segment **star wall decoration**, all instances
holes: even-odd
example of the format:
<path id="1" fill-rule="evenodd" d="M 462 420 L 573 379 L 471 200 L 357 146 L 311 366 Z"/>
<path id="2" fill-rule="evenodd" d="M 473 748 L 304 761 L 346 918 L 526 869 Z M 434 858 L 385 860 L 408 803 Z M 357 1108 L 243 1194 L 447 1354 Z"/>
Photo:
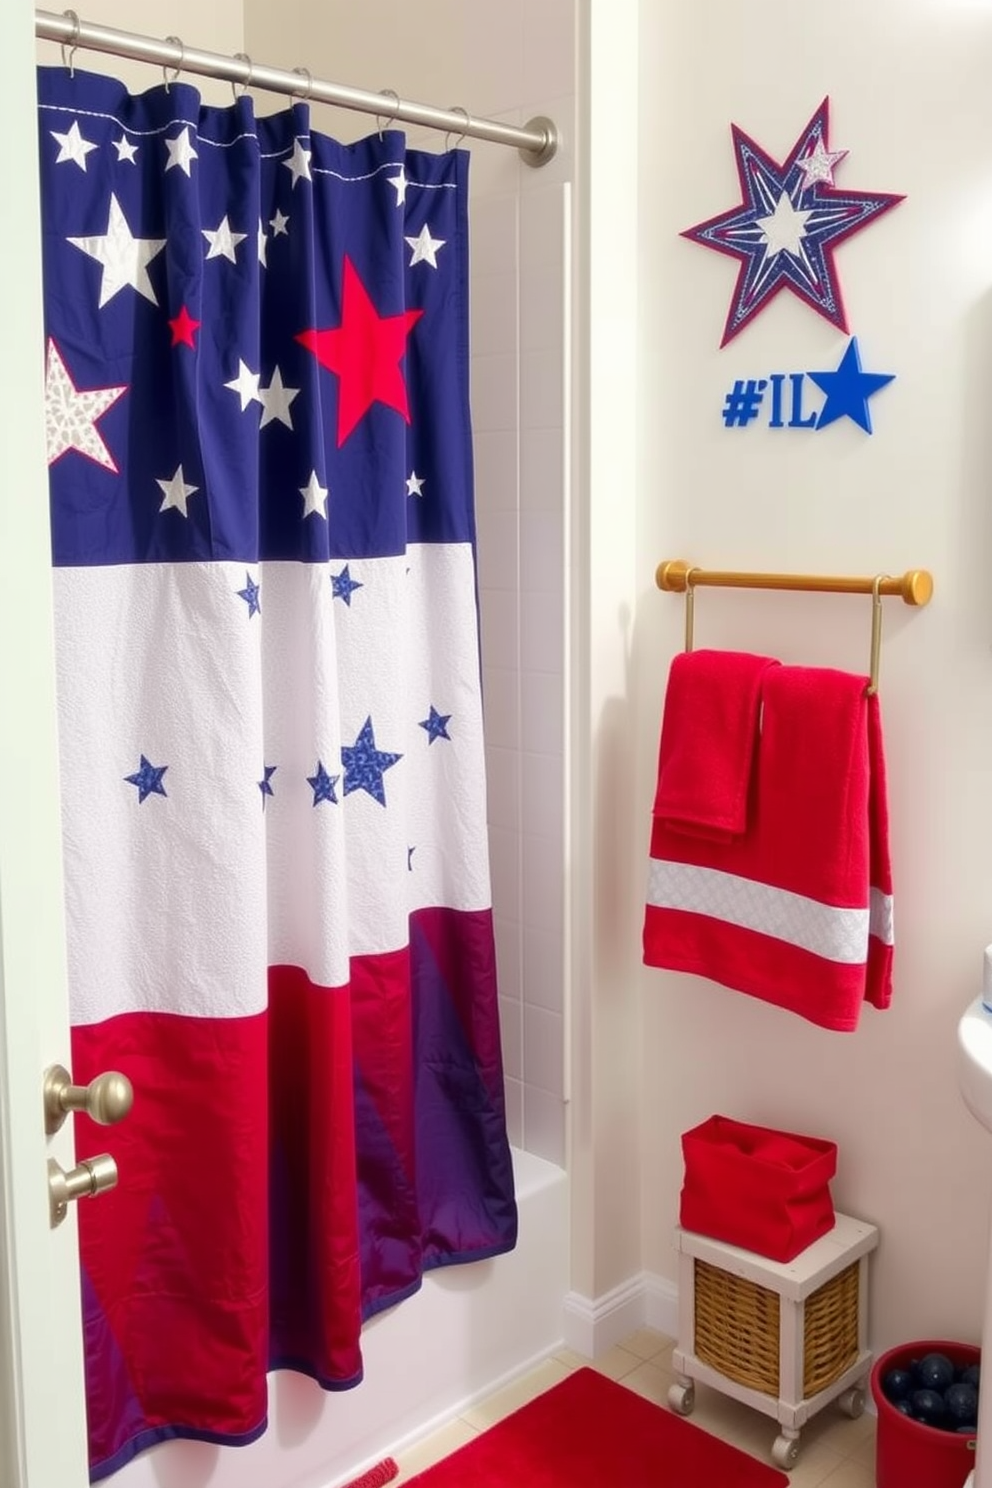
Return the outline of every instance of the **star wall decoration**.
<path id="1" fill-rule="evenodd" d="M 868 401 L 874 394 L 894 380 L 895 374 L 867 373 L 862 370 L 857 337 L 852 337 L 836 370 L 809 372 L 808 376 L 820 390 L 826 394 L 826 401 L 819 415 L 816 426 L 819 430 L 844 417 L 848 417 L 868 434 L 873 433 Z"/>
<path id="2" fill-rule="evenodd" d="M 739 260 L 740 268 L 721 343 L 726 346 L 782 289 L 788 289 L 846 334 L 848 328 L 834 256 L 838 245 L 905 199 L 900 195 L 847 191 L 833 185 L 833 170 L 848 152 L 828 149 L 829 98 L 823 100 L 783 163 L 777 163 L 735 124 L 731 128 L 741 195 L 740 204 L 683 232 L 682 236 Z"/>

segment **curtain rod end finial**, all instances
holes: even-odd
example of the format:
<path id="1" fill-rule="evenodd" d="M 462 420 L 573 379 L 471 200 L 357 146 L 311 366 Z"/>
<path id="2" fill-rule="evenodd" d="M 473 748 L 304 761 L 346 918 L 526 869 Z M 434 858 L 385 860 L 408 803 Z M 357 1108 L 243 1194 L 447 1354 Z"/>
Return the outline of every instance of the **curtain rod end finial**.
<path id="1" fill-rule="evenodd" d="M 665 560 L 659 564 L 656 570 L 656 584 L 659 589 L 666 592 L 685 592 L 687 585 L 687 577 L 692 566 L 684 560 Z"/>

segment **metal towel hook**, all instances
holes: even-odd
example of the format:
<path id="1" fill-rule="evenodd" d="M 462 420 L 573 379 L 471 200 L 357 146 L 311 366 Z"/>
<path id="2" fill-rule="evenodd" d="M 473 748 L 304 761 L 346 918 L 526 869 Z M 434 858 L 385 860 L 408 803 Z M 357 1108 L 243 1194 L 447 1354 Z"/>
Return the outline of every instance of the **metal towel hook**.
<path id="1" fill-rule="evenodd" d="M 166 41 L 178 47 L 180 54 L 179 64 L 173 68 L 170 78 L 168 66 L 164 65 L 162 69 L 165 91 L 169 92 L 171 83 L 179 79 L 184 61 L 185 49 L 182 41 L 178 36 L 171 35 L 166 37 Z"/>
<path id="2" fill-rule="evenodd" d="M 72 33 L 67 42 L 63 42 L 61 49 L 63 65 L 67 68 L 70 78 L 74 78 L 74 55 L 78 45 L 81 23 L 78 15 L 74 10 L 68 9 L 63 12 L 64 16 L 72 21 L 73 25 Z"/>
<path id="3" fill-rule="evenodd" d="M 697 570 L 693 568 L 688 568 L 685 575 L 685 639 L 684 650 L 688 653 L 693 651 L 694 613 L 694 592 L 693 575 Z"/>
<path id="4" fill-rule="evenodd" d="M 888 576 L 884 574 L 875 575 L 872 585 L 872 619 L 869 682 L 866 691 L 866 696 L 873 696 L 878 692 L 882 625 L 882 610 L 881 585 Z"/>

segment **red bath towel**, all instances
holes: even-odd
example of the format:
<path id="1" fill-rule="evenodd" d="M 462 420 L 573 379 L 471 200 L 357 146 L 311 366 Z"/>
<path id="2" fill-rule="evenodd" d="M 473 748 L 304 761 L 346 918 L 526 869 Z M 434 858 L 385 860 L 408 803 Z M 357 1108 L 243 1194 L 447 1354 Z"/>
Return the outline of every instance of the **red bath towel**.
<path id="1" fill-rule="evenodd" d="M 745 653 L 704 650 L 677 655 L 671 665 L 666 694 L 654 816 L 672 829 L 722 841 L 746 831 L 747 809 L 754 751 L 758 734 L 761 682 L 768 668 L 780 664 L 772 658 Z"/>
<path id="2" fill-rule="evenodd" d="M 721 843 L 673 830 L 663 818 L 654 818 L 644 937 L 644 961 L 649 965 L 694 973 L 791 1010 L 821 1026 L 846 1032 L 855 1029 L 864 1000 L 884 1009 L 891 999 L 892 897 L 884 759 L 878 698 L 866 696 L 867 678 L 832 670 L 779 666 L 764 669 L 761 681 L 761 729 L 752 769 L 750 808 L 746 832 Z M 659 774 L 663 774 L 671 724 L 665 720 Z"/>

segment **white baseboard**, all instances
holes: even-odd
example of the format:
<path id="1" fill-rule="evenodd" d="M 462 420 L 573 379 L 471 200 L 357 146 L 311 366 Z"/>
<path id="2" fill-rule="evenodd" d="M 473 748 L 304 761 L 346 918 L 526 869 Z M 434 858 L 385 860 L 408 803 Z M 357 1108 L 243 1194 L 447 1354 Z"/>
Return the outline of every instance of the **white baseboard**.
<path id="1" fill-rule="evenodd" d="M 568 1292 L 563 1305 L 565 1342 L 569 1348 L 589 1358 L 597 1358 L 640 1328 L 648 1327 L 672 1337 L 677 1333 L 678 1297 L 676 1284 L 653 1273 L 643 1272 L 595 1299 L 589 1299 L 575 1292 Z"/>

